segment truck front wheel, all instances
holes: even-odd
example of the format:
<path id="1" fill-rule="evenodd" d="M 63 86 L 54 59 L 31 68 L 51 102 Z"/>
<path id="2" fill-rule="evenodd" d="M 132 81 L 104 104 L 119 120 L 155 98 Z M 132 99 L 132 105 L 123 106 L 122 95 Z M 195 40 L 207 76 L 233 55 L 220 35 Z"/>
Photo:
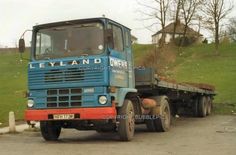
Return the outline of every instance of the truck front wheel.
<path id="1" fill-rule="evenodd" d="M 61 131 L 61 126 L 58 122 L 50 121 L 40 121 L 40 125 L 41 133 L 43 137 L 46 141 L 55 141 L 59 138 Z"/>
<path id="2" fill-rule="evenodd" d="M 131 100 L 125 99 L 125 100 L 122 107 L 118 109 L 118 121 L 119 123 L 118 128 L 118 132 L 121 140 L 124 141 L 129 141 L 133 138 L 134 134 L 135 126 L 135 119 L 134 108 L 132 103 Z"/>

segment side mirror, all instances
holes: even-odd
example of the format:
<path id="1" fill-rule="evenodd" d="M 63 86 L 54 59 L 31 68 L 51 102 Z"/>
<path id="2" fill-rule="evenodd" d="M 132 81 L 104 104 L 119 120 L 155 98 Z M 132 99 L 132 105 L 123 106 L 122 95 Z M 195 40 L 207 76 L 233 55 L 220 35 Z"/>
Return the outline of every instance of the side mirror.
<path id="1" fill-rule="evenodd" d="M 24 53 L 25 49 L 25 40 L 23 39 L 19 39 L 19 51 L 20 53 Z"/>
<path id="2" fill-rule="evenodd" d="M 105 30 L 105 42 L 108 46 L 110 48 L 114 48 L 114 43 L 113 34 L 113 30 L 112 29 L 109 29 Z"/>

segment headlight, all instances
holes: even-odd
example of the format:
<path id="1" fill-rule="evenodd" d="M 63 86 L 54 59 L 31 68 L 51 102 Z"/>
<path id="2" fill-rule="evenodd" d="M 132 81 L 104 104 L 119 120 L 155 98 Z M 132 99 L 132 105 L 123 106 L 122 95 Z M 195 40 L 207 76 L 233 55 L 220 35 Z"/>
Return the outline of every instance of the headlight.
<path id="1" fill-rule="evenodd" d="M 34 100 L 30 100 L 32 99 L 28 100 L 27 105 L 30 109 L 31 108 L 34 106 Z"/>
<path id="2" fill-rule="evenodd" d="M 106 104 L 107 102 L 107 97 L 105 96 L 100 96 L 99 99 L 99 103 L 102 104 Z"/>

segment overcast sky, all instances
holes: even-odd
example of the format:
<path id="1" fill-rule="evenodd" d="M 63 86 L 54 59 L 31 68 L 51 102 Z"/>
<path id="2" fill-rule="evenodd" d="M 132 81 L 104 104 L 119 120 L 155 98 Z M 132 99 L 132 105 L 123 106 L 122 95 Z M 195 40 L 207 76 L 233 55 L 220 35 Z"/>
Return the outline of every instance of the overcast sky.
<path id="1" fill-rule="evenodd" d="M 76 19 L 87 18 L 100 17 L 104 14 L 105 16 L 114 20 L 132 29 L 132 33 L 138 38 L 139 43 L 151 43 L 151 38 L 152 32 L 144 28 L 145 23 L 140 21 L 140 14 L 136 13 L 139 7 L 135 0 L 39 0 L 35 1 L 31 0 L 0 0 L 0 20 L 1 24 L 0 31 L 0 46 L 14 46 L 23 32 L 27 29 L 31 29 L 33 25 L 51 22 Z M 32 34 L 28 34 L 28 38 Z M 236 14 L 235 10 L 233 14 Z"/>

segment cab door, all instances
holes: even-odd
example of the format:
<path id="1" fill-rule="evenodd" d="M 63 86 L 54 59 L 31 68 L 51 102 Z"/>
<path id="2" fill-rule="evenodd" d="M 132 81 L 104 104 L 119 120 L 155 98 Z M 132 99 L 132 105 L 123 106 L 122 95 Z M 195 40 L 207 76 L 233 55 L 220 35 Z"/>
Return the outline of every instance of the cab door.
<path id="1" fill-rule="evenodd" d="M 127 88 L 128 86 L 128 70 L 127 53 L 125 49 L 124 42 L 124 30 L 122 26 L 112 22 L 108 24 L 108 29 L 111 29 L 113 33 L 113 47 L 108 47 L 109 55 L 109 61 L 110 81 L 110 85 L 113 86 Z"/>
<path id="2" fill-rule="evenodd" d="M 129 88 L 135 88 L 135 84 L 134 69 L 134 62 L 132 50 L 131 36 L 130 29 L 126 28 L 124 30 L 124 48 L 126 55 L 126 59 L 128 63 L 128 82 Z"/>

